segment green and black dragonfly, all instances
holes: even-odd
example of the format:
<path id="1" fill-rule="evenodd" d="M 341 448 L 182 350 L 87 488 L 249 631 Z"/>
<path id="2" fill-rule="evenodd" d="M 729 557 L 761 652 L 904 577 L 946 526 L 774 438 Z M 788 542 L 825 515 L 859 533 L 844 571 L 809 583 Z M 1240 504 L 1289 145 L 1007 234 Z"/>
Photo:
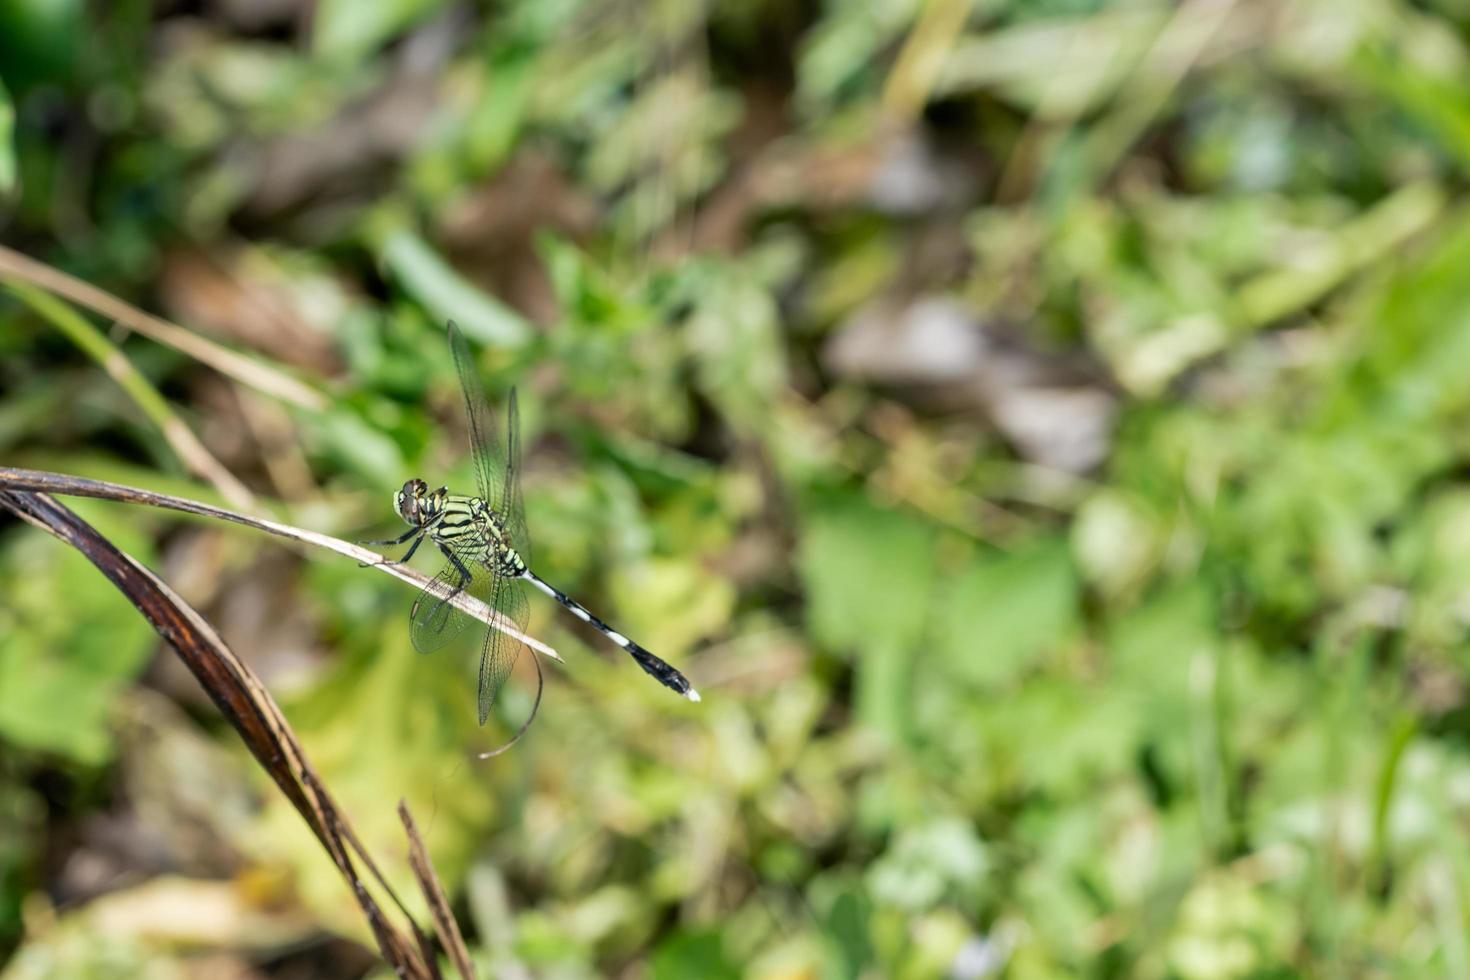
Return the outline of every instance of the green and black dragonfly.
<path id="1" fill-rule="evenodd" d="M 431 491 L 425 480 L 410 478 L 394 496 L 395 511 L 411 528 L 399 538 L 367 543 L 385 545 L 413 544 L 394 564 L 408 561 L 424 541 L 431 541 L 448 560 L 446 566 L 415 600 L 410 613 L 412 642 L 417 650 L 427 653 L 439 649 L 456 637 L 471 618 L 451 604 L 461 591 L 476 595 L 524 634 L 528 611 L 522 583 L 532 584 L 624 649 L 646 672 L 672 690 L 697 703 L 701 697 L 678 670 L 593 615 L 589 610 L 536 575 L 530 568 L 531 554 L 520 484 L 521 459 L 517 402 L 514 388 L 509 395 L 505 446 L 502 450 L 495 435 L 488 406 L 462 332 L 451 321 L 448 335 L 468 414 L 478 496 L 452 495 L 445 486 Z M 478 693 L 479 722 L 483 725 L 524 644 L 513 636 L 482 626 L 485 632 L 481 647 Z"/>

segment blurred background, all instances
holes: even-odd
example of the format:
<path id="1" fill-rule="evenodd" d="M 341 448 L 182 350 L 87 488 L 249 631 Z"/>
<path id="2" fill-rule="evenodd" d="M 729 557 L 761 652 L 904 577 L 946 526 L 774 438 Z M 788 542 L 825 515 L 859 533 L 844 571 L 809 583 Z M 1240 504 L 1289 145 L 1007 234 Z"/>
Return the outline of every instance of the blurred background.
<path id="1" fill-rule="evenodd" d="M 536 679 L 524 661 L 486 729 L 474 725 L 473 650 L 412 651 L 403 583 L 245 530 L 114 503 L 74 500 L 75 508 L 199 607 L 280 699 L 317 767 L 396 882 L 409 882 L 395 802 L 412 805 L 484 976 L 674 978 L 1470 976 L 1470 721 L 1464 675 L 1470 619 L 1470 5 L 1463 0 L 929 0 L 761 2 L 214 0 L 150 3 L 0 2 L 0 241 L 301 383 L 266 385 L 0 273 L 0 459 L 252 509 L 348 539 L 396 535 L 391 493 L 410 475 L 469 488 L 466 432 L 443 323 L 463 325 L 493 402 L 520 388 L 527 509 L 539 572 L 686 672 L 705 698 L 688 705 L 539 595 L 530 629 L 560 650 L 537 724 L 512 754 L 474 764 L 529 712 Z M 3 977 L 354 977 L 383 975 L 359 912 L 326 856 L 157 636 L 91 566 L 47 536 L 0 522 L 0 957 Z"/>

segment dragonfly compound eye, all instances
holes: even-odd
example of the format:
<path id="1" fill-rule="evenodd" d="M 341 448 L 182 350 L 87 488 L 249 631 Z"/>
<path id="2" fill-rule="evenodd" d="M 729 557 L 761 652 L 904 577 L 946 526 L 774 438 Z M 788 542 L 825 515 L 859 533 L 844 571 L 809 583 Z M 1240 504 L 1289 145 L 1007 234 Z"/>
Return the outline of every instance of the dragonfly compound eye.
<path id="1" fill-rule="evenodd" d="M 407 482 L 395 495 L 395 508 L 399 515 L 407 522 L 411 524 L 417 523 L 422 499 L 427 487 L 423 481 L 415 479 Z"/>

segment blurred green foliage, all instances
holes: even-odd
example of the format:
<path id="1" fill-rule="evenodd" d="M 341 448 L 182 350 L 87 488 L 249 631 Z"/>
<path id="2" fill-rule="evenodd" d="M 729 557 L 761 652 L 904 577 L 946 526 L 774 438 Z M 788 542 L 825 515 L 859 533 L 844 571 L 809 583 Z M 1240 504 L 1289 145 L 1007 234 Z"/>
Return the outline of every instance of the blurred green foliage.
<path id="1" fill-rule="evenodd" d="M 7 245 L 293 374 L 329 397 L 325 411 L 290 404 L 86 312 L 93 329 L 40 313 L 27 289 L 0 292 L 0 459 L 210 499 L 165 433 L 171 415 L 285 519 L 326 532 L 373 538 L 391 525 L 390 494 L 408 476 L 471 485 L 444 320 L 464 325 L 494 398 L 519 385 L 529 463 L 525 487 L 537 569 L 687 672 L 706 700 L 684 705 L 544 602 L 531 627 L 563 652 L 532 735 L 508 757 L 473 763 L 529 711 L 535 681 L 525 664 L 486 731 L 473 726 L 471 652 L 412 653 L 404 586 L 331 557 L 295 554 L 246 533 L 90 501 L 78 510 L 200 607 L 265 678 L 372 849 L 411 892 L 393 803 L 413 806 L 485 975 L 702 977 L 1461 976 L 1470 973 L 1470 715 L 1465 677 L 1470 619 L 1470 219 L 1463 196 L 1470 135 L 1470 8 L 1455 2 L 1121 3 L 1038 0 L 610 5 L 561 1 L 101 5 L 0 3 L 0 234 Z M 185 976 L 202 961 L 267 975 L 360 976 L 365 928 L 329 862 L 125 602 L 81 558 L 14 522 L 0 529 L 0 938 L 6 977 Z M 101 370 L 112 347 L 139 372 L 128 393 Z"/>

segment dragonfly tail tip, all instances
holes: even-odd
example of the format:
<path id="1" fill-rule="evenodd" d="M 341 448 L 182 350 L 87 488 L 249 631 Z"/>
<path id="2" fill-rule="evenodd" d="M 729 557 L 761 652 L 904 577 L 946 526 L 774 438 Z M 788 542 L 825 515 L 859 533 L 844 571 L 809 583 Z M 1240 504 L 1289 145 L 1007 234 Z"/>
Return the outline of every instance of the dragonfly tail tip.
<path id="1" fill-rule="evenodd" d="M 691 686 L 684 694 L 685 697 L 692 702 L 698 703 L 702 700 L 698 691 Z"/>

